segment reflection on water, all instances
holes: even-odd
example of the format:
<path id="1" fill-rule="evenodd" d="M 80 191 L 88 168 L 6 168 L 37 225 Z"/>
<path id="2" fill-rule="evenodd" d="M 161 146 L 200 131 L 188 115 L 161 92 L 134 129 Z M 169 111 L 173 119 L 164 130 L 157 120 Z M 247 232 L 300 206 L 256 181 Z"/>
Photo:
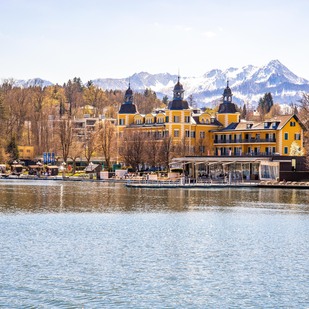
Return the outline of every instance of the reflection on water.
<path id="1" fill-rule="evenodd" d="M 27 181 L 0 181 L 0 308 L 309 308 L 309 241 L 308 191 L 272 189 L 141 189 L 127 188 L 122 184 L 83 182 Z"/>
<path id="2" fill-rule="evenodd" d="M 15 212 L 19 211 L 34 212 L 103 212 L 126 211 L 172 211 L 205 210 L 211 207 L 239 207 L 281 209 L 291 209 L 305 212 L 309 210 L 309 190 L 283 189 L 233 188 L 211 189 L 153 189 L 127 188 L 122 184 L 89 182 L 23 181 L 14 180 L 10 182 L 6 181 L 0 182 L 0 197 L 1 203 L 0 212 Z"/>

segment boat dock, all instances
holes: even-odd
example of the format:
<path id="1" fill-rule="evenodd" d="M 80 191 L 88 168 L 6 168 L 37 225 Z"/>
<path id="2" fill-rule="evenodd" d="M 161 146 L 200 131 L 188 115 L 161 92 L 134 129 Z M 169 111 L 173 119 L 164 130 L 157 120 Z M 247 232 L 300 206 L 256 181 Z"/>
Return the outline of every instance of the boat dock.
<path id="1" fill-rule="evenodd" d="M 126 186 L 132 188 L 206 188 L 266 188 L 270 188 L 309 189 L 309 182 L 287 182 L 265 181 L 257 181 L 235 182 L 213 181 L 212 182 L 194 181 L 187 180 L 185 181 L 181 179 L 179 180 L 155 180 L 135 179 L 131 179 L 126 182 Z"/>

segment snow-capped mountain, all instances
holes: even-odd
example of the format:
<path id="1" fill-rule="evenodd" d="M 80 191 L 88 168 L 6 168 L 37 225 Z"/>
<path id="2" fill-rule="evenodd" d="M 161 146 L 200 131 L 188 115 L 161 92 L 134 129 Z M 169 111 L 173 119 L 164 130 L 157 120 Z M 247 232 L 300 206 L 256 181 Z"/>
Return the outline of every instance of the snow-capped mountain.
<path id="1" fill-rule="evenodd" d="M 54 85 L 53 84 L 53 83 L 49 81 L 41 79 L 42 78 L 32 78 L 34 79 L 24 80 L 16 80 L 14 81 L 14 85 L 17 87 L 22 87 L 24 88 L 36 86 L 45 87 Z"/>
<path id="2" fill-rule="evenodd" d="M 297 103 L 302 96 L 302 92 L 309 92 L 309 81 L 303 78 L 297 76 L 286 67 L 279 60 L 272 60 L 267 65 L 260 67 L 249 65 L 239 68 L 230 68 L 226 70 L 214 69 L 199 77 L 181 77 L 181 83 L 183 84 L 185 92 L 185 97 L 192 95 L 196 105 L 203 106 L 218 100 L 222 97 L 223 90 L 226 86 L 228 79 L 230 88 L 232 89 L 234 102 L 239 104 L 248 103 L 254 104 L 267 92 L 271 92 L 275 103 Z M 165 95 L 171 100 L 173 93 L 173 88 L 178 79 L 178 75 L 172 75 L 168 73 L 152 74 L 143 72 L 136 73 L 129 77 L 121 79 L 96 79 L 92 82 L 97 86 L 103 89 L 119 89 L 123 90 L 127 89 L 129 81 L 133 90 L 137 92 L 143 92 L 147 87 L 156 92 L 158 97 L 161 98 Z"/>
<path id="3" fill-rule="evenodd" d="M 213 69 L 198 77 L 181 77 L 180 81 L 183 85 L 186 99 L 191 95 L 195 104 L 200 107 L 210 105 L 214 102 L 218 102 L 222 97 L 223 91 L 229 80 L 229 85 L 233 93 L 233 101 L 240 105 L 247 103 L 254 106 L 263 95 L 269 91 L 272 95 L 275 103 L 286 104 L 288 105 L 292 103 L 297 104 L 299 100 L 304 92 L 309 93 L 309 81 L 294 74 L 278 60 L 273 60 L 261 67 L 250 65 L 245 66 L 241 68 L 228 68 L 227 70 Z M 131 89 L 136 92 L 144 92 L 145 88 L 151 89 L 156 92 L 157 96 L 162 99 L 165 95 L 172 100 L 173 92 L 173 88 L 178 79 L 178 75 L 173 75 L 168 73 L 150 74 L 146 72 L 136 73 L 129 77 L 119 79 L 105 78 L 101 78 L 92 80 L 93 84 L 103 89 L 111 90 L 126 90 L 130 81 Z M 38 78 L 33 79 L 13 81 L 16 86 L 26 87 L 38 85 L 43 87 L 53 85 L 51 82 Z"/>

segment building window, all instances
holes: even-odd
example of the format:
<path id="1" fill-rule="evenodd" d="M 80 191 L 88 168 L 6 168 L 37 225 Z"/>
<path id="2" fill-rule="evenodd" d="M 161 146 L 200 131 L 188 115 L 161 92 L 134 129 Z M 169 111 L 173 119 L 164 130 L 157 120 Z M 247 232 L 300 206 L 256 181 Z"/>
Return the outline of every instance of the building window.
<path id="1" fill-rule="evenodd" d="M 175 123 L 179 123 L 180 121 L 179 120 L 179 116 L 174 116 L 174 121 Z"/>
<path id="2" fill-rule="evenodd" d="M 174 137 L 179 137 L 179 130 L 174 130 Z"/>
<path id="3" fill-rule="evenodd" d="M 284 154 L 288 154 L 288 147 L 284 147 Z"/>
<path id="4" fill-rule="evenodd" d="M 191 138 L 195 138 L 195 131 L 191 131 Z"/>
<path id="5" fill-rule="evenodd" d="M 190 116 L 185 116 L 185 121 L 186 123 L 190 123 Z"/>
<path id="6" fill-rule="evenodd" d="M 205 138 L 205 133 L 206 132 L 202 131 L 200 133 L 200 138 Z"/>
<path id="7" fill-rule="evenodd" d="M 291 121 L 290 124 L 291 127 L 295 127 L 296 126 L 296 122 L 295 121 Z"/>
<path id="8" fill-rule="evenodd" d="M 190 137 L 190 132 L 191 131 L 187 130 L 185 132 L 185 137 L 188 137 L 186 138 Z"/>
<path id="9" fill-rule="evenodd" d="M 288 140 L 288 133 L 284 133 L 284 140 Z"/>
<path id="10" fill-rule="evenodd" d="M 123 119 L 119 119 L 119 125 L 124 125 L 125 124 L 125 120 Z"/>
<path id="11" fill-rule="evenodd" d="M 163 123 L 164 121 L 162 117 L 161 117 L 159 118 L 158 118 L 157 122 L 159 123 Z"/>
<path id="12" fill-rule="evenodd" d="M 297 132 L 294 136 L 295 141 L 296 140 L 300 140 L 301 139 L 301 135 L 298 133 Z"/>

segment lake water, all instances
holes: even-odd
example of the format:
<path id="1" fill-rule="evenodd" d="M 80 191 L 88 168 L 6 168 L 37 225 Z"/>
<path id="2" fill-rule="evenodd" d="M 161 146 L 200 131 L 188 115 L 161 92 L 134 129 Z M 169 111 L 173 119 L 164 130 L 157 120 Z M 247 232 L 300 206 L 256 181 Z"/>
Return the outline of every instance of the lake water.
<path id="1" fill-rule="evenodd" d="M 309 308 L 309 190 L 257 189 L 145 189 L 127 188 L 122 184 L 82 182 L 0 180 L 0 307 L 7 308 Z"/>

